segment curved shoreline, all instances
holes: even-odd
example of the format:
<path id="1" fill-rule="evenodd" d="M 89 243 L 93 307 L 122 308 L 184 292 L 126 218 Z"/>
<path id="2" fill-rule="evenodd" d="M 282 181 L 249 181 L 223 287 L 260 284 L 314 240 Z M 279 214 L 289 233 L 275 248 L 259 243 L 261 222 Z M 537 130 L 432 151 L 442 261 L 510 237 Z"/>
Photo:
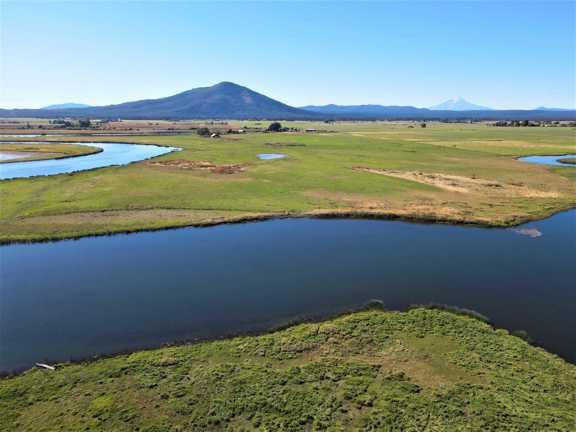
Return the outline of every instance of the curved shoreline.
<path id="1" fill-rule="evenodd" d="M 176 151 L 181 151 L 181 148 L 158 144 L 150 143 L 119 142 L 107 141 L 84 141 L 80 142 L 76 141 L 72 142 L 58 140 L 52 141 L 36 141 L 20 142 L 23 144 L 42 144 L 46 143 L 57 144 L 65 144 L 82 145 L 88 147 L 94 147 L 99 149 L 99 151 L 77 155 L 69 155 L 59 158 L 40 159 L 27 161 L 22 161 L 14 160 L 13 163 L 37 162 L 46 162 L 59 159 L 80 158 L 93 156 L 104 152 L 105 149 L 94 146 L 98 144 L 105 145 L 121 144 L 124 145 L 151 146 L 168 149 L 172 149 L 165 153 L 157 155 L 153 155 L 148 157 L 132 161 L 126 163 L 105 165 L 91 168 L 81 169 L 51 174 L 41 174 L 18 177 L 13 177 L 2 179 L 0 177 L 0 182 L 5 182 L 19 180 L 25 180 L 43 177 L 49 177 L 63 175 L 70 175 L 111 167 L 126 166 L 135 163 L 145 161 Z M 19 142 L 15 144 L 21 144 Z"/>
<path id="2" fill-rule="evenodd" d="M 488 220 L 471 216 L 467 218 L 437 216 L 386 211 L 339 208 L 331 209 L 316 209 L 300 212 L 293 212 L 285 211 L 265 213 L 247 211 L 242 215 L 220 216 L 212 220 L 196 222 L 192 221 L 174 224 L 169 224 L 153 227 L 147 227 L 101 231 L 60 235 L 46 235 L 35 238 L 8 239 L 0 237 L 0 245 L 41 243 L 74 240 L 90 237 L 97 237 L 188 228 L 201 228 L 229 224 L 246 223 L 289 218 L 348 219 L 366 219 L 426 224 L 441 224 L 457 226 L 469 226 L 483 228 L 512 228 L 531 222 L 546 219 L 556 214 L 576 208 L 576 204 L 571 203 L 565 206 L 559 206 L 551 211 L 535 215 L 510 218 L 501 222 Z M 90 146 L 90 144 L 120 144 L 153 146 L 172 149 L 179 152 L 183 149 L 163 144 L 151 143 L 141 143 L 125 141 L 89 141 L 75 142 L 58 140 L 48 141 L 23 141 L 16 144 L 49 143 L 76 144 Z M 163 155 L 157 155 L 120 165 L 111 165 L 86 169 L 64 173 L 4 179 L 0 182 L 21 181 L 35 178 L 65 175 L 75 175 L 105 168 L 127 166 L 134 163 L 150 160 Z M 93 211 L 82 211 L 48 215 L 43 216 L 62 216 L 86 213 L 102 214 L 114 212 L 135 211 L 166 210 L 197 211 L 206 209 L 172 208 L 145 208 L 128 210 L 118 209 L 109 209 Z M 540 156 L 550 156 L 567 157 L 573 155 L 564 153 L 560 155 L 538 155 L 514 157 L 517 161 L 527 157 Z M 99 149 L 100 151 L 83 155 L 71 155 L 60 158 L 65 158 L 89 156 L 103 151 Z M 523 161 L 532 164 L 548 166 L 555 166 L 542 163 Z M 575 165 L 565 164 L 569 167 Z"/>
<path id="3" fill-rule="evenodd" d="M 511 329 L 494 324 L 491 319 L 474 310 L 463 308 L 458 306 L 432 303 L 426 304 L 412 304 L 404 308 L 396 309 L 387 309 L 384 302 L 379 299 L 370 299 L 363 303 L 341 308 L 332 312 L 301 314 L 281 319 L 275 324 L 266 325 L 260 328 L 233 331 L 217 336 L 195 337 L 176 339 L 158 344 L 145 344 L 131 348 L 105 353 L 75 357 L 64 360 L 51 360 L 47 358 L 37 360 L 49 365 L 60 367 L 85 363 L 92 363 L 100 360 L 128 355 L 139 352 L 147 352 L 166 348 L 200 344 L 233 339 L 241 337 L 254 337 L 273 334 L 302 324 L 314 324 L 332 320 L 362 312 L 374 310 L 392 313 L 406 313 L 414 309 L 439 310 L 458 316 L 468 317 L 488 325 L 494 330 L 504 330 L 512 336 L 518 337 L 513 334 Z M 9 370 L 0 371 L 0 378 L 11 378 L 19 376 L 37 368 L 37 366 L 16 368 Z M 569 364 L 573 363 L 560 355 L 546 348 L 537 341 L 523 339 L 531 346 L 544 350 L 547 354 L 556 357 Z"/>
<path id="4" fill-rule="evenodd" d="M 527 223 L 544 220 L 557 214 L 576 209 L 576 206 L 572 205 L 565 208 L 560 208 L 540 217 L 531 218 L 527 217 L 516 220 L 514 222 L 501 224 L 476 221 L 472 220 L 455 220 L 457 219 L 402 215 L 387 213 L 360 211 L 350 210 L 352 211 L 333 210 L 319 211 L 315 210 L 301 213 L 288 213 L 252 214 L 218 218 L 210 221 L 186 223 L 179 225 L 168 225 L 159 227 L 137 228 L 106 232 L 96 232 L 76 235 L 46 236 L 36 239 L 0 239 L 0 246 L 45 243 L 53 243 L 63 241 L 70 241 L 91 238 L 114 236 L 192 228 L 207 228 L 225 225 L 252 223 L 284 219 L 341 219 L 376 220 L 419 224 L 426 225 L 445 225 L 465 227 L 472 227 L 486 229 L 504 229 L 517 227 Z M 119 212 L 119 210 L 106 210 L 97 213 Z M 175 209 L 179 210 L 195 210 L 193 209 Z M 75 213 L 66 213 L 62 215 L 70 215 Z M 133 210 L 121 210 L 120 211 L 135 211 Z"/>
<path id="5" fill-rule="evenodd" d="M 20 163 L 53 160 L 58 160 L 78 157 L 87 156 L 103 152 L 103 149 L 92 146 L 86 145 L 83 147 L 88 147 L 92 149 L 91 151 L 85 153 L 73 154 L 67 154 L 45 158 L 28 159 L 24 158 L 1 161 L 0 160 L 0 164 Z M 22 144 L 45 144 L 45 142 L 23 142 Z M 15 142 L 10 142 L 7 144 L 21 144 Z M 57 143 L 60 144 L 60 142 L 49 142 L 53 144 Z M 40 155 L 44 152 L 35 152 Z M 11 151 L 20 151 L 18 150 L 8 150 Z M 69 144 L 67 143 L 61 143 L 64 144 Z M 1 144 L 4 142 L 0 142 Z M 1 145 L 0 147 L 1 152 Z"/>

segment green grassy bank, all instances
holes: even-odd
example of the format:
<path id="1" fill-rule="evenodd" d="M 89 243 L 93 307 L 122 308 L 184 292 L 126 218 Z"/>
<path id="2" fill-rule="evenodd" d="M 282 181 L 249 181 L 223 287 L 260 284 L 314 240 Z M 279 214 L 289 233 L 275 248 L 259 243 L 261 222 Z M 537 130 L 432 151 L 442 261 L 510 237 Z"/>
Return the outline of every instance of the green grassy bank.
<path id="1" fill-rule="evenodd" d="M 16 159 L 0 161 L 0 163 L 9 163 L 31 161 L 36 160 L 55 159 L 59 159 L 98 153 L 102 151 L 100 148 L 90 146 L 70 144 L 51 143 L 41 144 L 12 143 L 8 144 L 0 144 L 0 151 L 15 152 L 20 152 L 31 153 L 27 156 Z"/>
<path id="2" fill-rule="evenodd" d="M 574 128 L 496 128 L 481 124 L 450 125 L 431 123 L 424 129 L 405 123 L 365 122 L 359 123 L 312 124 L 292 122 L 284 125 L 305 129 L 311 127 L 331 130 L 325 133 L 252 133 L 222 136 L 216 140 L 195 135 L 130 137 L 131 141 L 180 147 L 184 150 L 130 165 L 42 178 L 0 181 L 0 242 L 45 240 L 190 225 L 202 225 L 255 218 L 314 215 L 401 217 L 420 220 L 507 226 L 544 217 L 576 205 L 576 170 L 572 167 L 544 167 L 517 161 L 515 157 L 534 154 L 564 154 L 575 151 Z M 287 158 L 267 161 L 257 159 L 257 153 L 285 153 Z M 208 162 L 214 167 L 209 169 L 194 164 Z M 239 127 L 248 122 L 231 123 L 227 127 Z M 76 136 L 75 140 L 90 140 Z"/>
<path id="3" fill-rule="evenodd" d="M 0 430 L 5 431 L 198 431 L 223 430 L 302 431 L 307 430 L 450 431 L 571 431 L 576 424 L 576 367 L 502 330 L 496 330 L 479 320 L 439 310 L 415 309 L 408 312 L 365 311 L 318 323 L 303 324 L 273 333 L 147 351 L 77 364 L 59 365 L 55 371 L 36 369 L 15 377 L 0 379 Z"/>

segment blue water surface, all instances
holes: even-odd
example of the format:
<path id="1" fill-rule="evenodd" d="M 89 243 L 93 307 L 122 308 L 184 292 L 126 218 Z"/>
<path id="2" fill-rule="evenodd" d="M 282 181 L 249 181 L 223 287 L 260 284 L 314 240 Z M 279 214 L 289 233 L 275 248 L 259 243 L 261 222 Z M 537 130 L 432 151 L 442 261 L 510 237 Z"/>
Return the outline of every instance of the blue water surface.
<path id="1" fill-rule="evenodd" d="M 493 229 L 372 220 L 285 219 L 205 228 L 186 228 L 47 243 L 5 245 L 0 248 L 0 370 L 28 367 L 39 361 L 63 360 L 158 345 L 178 340 L 217 337 L 241 331 L 264 329 L 302 315 L 332 313 L 379 298 L 391 309 L 432 302 L 443 303 L 477 310 L 493 319 L 495 324 L 512 330 L 526 330 L 538 343 L 572 361 L 576 361 L 576 211 L 572 210 L 513 229 Z"/>
<path id="2" fill-rule="evenodd" d="M 41 176 L 47 176 L 93 169 L 117 165 L 124 165 L 162 155 L 179 149 L 152 145 L 136 144 L 71 142 L 67 144 L 83 145 L 101 148 L 101 152 L 93 154 L 60 159 L 56 159 L 20 162 L 15 162 L 0 164 L 0 180 Z M 18 142 L 18 144 L 44 144 L 41 142 L 34 143 L 26 142 Z M 0 151 L 2 144 L 0 142 Z"/>

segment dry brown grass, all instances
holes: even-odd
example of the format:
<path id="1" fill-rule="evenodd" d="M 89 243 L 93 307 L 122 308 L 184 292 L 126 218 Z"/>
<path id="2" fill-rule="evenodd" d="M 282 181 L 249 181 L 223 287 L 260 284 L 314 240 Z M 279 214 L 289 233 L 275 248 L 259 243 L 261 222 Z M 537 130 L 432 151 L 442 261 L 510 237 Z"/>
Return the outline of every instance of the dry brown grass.
<path id="1" fill-rule="evenodd" d="M 518 183 L 508 183 L 492 180 L 488 180 L 480 178 L 445 174 L 415 171 L 404 171 L 384 169 L 357 167 L 357 170 L 371 173 L 384 175 L 417 182 L 440 188 L 451 192 L 480 194 L 487 195 L 496 195 L 514 197 L 558 198 L 561 194 L 556 191 L 541 190 L 527 187 Z"/>
<path id="2" fill-rule="evenodd" d="M 147 162 L 148 165 L 153 166 L 164 167 L 188 170 L 192 170 L 209 171 L 218 174 L 232 174 L 245 171 L 245 166 L 241 164 L 231 164 L 217 165 L 211 162 L 205 161 L 200 161 L 181 159 L 175 159 L 177 160 L 157 161 L 151 161 Z"/>

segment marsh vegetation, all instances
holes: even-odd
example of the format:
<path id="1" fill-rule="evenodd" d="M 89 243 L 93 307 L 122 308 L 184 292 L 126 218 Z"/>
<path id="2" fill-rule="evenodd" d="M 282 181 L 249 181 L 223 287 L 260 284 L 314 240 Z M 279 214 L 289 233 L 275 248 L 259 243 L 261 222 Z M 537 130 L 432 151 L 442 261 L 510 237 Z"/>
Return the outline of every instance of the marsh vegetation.
<path id="1" fill-rule="evenodd" d="M 447 432 L 477 430 L 568 431 L 575 423 L 576 367 L 517 338 L 475 319 L 444 311 L 417 308 L 405 313 L 372 310 L 348 315 L 329 321 L 303 324 L 270 334 L 153 350 L 77 364 L 58 365 L 55 371 L 36 369 L 23 375 L 0 380 L 0 430 L 52 431 L 56 429 L 73 430 L 156 431 L 265 430 L 288 431 L 315 430 L 431 430 Z"/>
<path id="2" fill-rule="evenodd" d="M 249 132 L 240 134 L 224 134 L 217 140 L 191 134 L 174 136 L 158 135 L 131 137 L 129 141 L 178 147 L 184 150 L 157 158 L 165 167 L 143 162 L 123 167 L 106 168 L 67 176 L 0 182 L 1 220 L 0 241 L 27 241 L 206 223 L 291 215 L 296 216 L 328 215 L 385 217 L 402 217 L 421 220 L 501 226 L 508 226 L 543 217 L 575 205 L 575 169 L 538 166 L 519 162 L 515 157 L 542 154 L 568 154 L 575 148 L 573 128 L 495 128 L 482 124 L 446 124 L 429 122 L 427 129 L 411 128 L 408 122 L 337 122 L 329 124 L 304 122 L 285 122 L 284 126 L 300 130 L 330 128 L 329 133 L 279 132 L 273 134 L 275 142 L 282 143 L 282 153 L 288 156 L 273 163 L 255 160 L 255 155 L 268 152 L 271 134 L 249 131 L 253 128 L 266 129 L 262 123 L 229 121 L 209 126 Z M 179 169 L 180 164 L 168 165 L 173 161 L 201 161 L 218 166 L 243 166 L 243 170 L 232 175 L 209 171 Z M 432 176 L 441 180 L 441 184 L 422 180 Z M 444 185 L 451 182 L 460 183 L 451 190 Z M 186 123 L 198 128 L 206 122 Z M 91 141 L 88 136 L 75 141 Z M 376 175 L 369 171 L 379 171 L 384 175 Z"/>

